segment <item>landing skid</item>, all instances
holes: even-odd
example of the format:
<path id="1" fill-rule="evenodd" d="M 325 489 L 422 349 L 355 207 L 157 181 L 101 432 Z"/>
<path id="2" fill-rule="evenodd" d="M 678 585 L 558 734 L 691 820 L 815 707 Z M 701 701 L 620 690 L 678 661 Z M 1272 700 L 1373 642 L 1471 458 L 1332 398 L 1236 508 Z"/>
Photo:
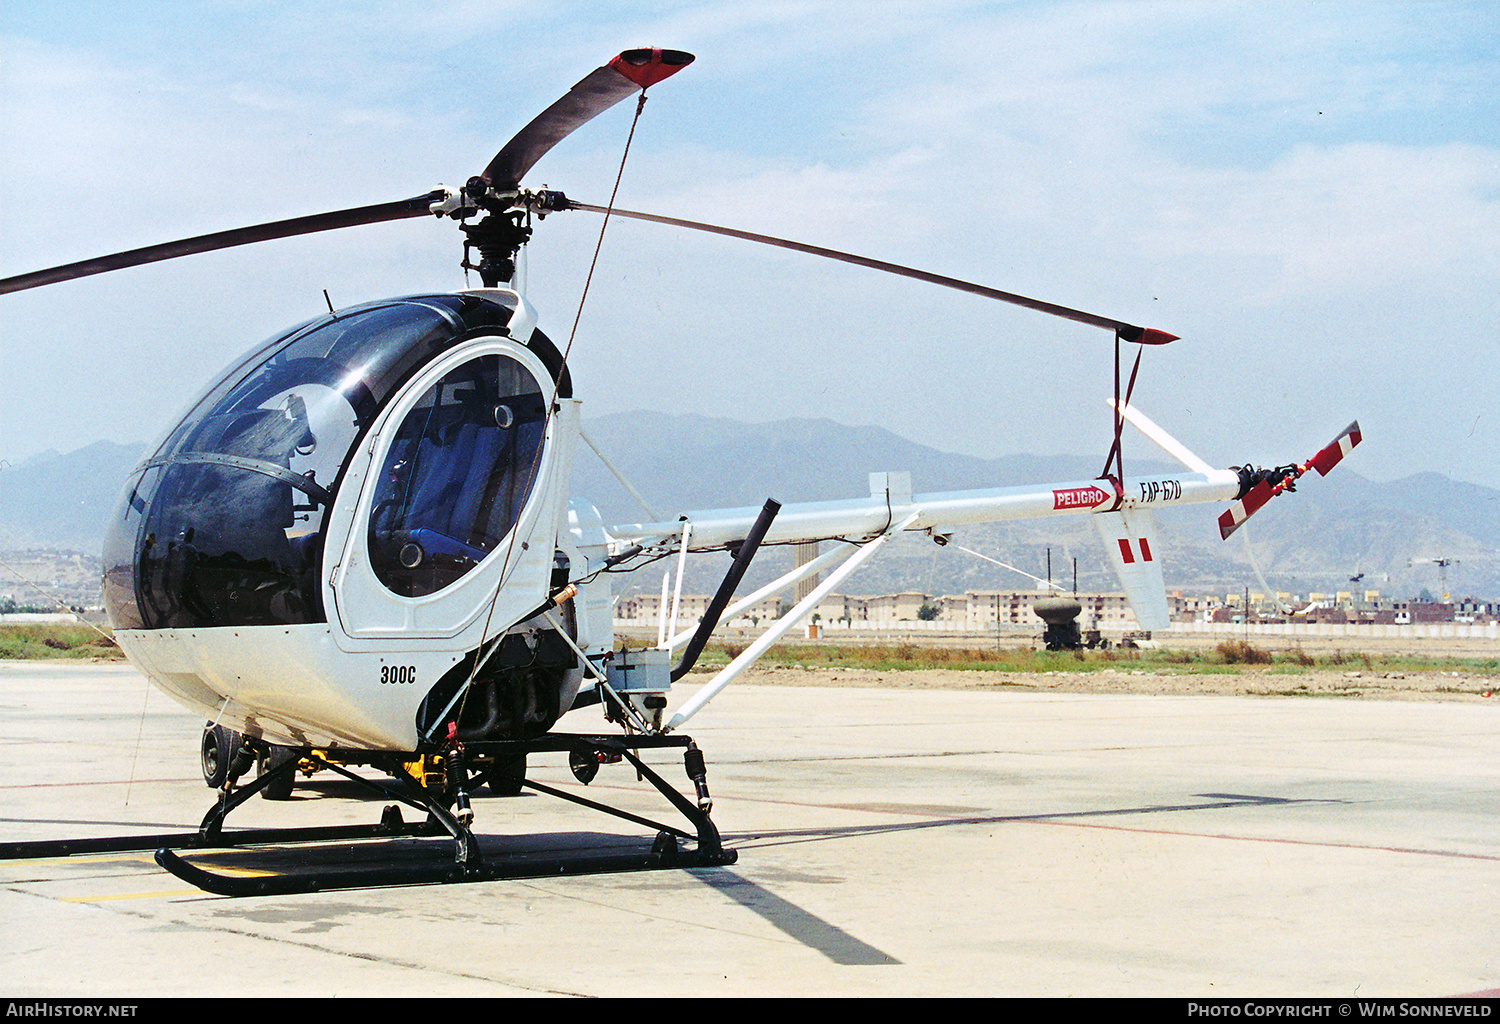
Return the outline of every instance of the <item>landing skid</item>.
<path id="1" fill-rule="evenodd" d="M 566 854 L 495 849 L 483 850 L 475 834 L 436 797 L 401 772 L 385 783 L 369 780 L 308 750 L 301 755 L 374 792 L 427 813 L 426 821 L 408 825 L 396 804 L 387 805 L 378 824 L 314 828 L 223 831 L 227 814 L 286 772 L 297 770 L 298 759 L 291 759 L 242 788 L 225 793 L 204 818 L 199 832 L 0 844 L 0 860 L 154 849 L 156 862 L 178 878 L 208 892 L 226 896 L 264 896 L 371 887 L 492 881 L 500 879 L 726 865 L 737 861 L 737 852 L 725 849 L 711 819 L 701 754 L 687 736 L 595 736 L 550 734 L 530 741 L 480 742 L 466 745 L 470 754 L 508 757 L 546 751 L 566 751 L 576 758 L 625 759 L 687 819 L 691 832 L 527 779 L 522 787 L 657 830 L 650 851 Z M 638 758 L 636 750 L 663 747 L 683 747 L 685 764 L 698 790 L 698 804 L 687 799 Z M 296 857 L 276 857 L 276 848 L 292 844 L 322 844 L 316 847 L 300 847 Z M 229 849 L 255 855 L 226 864 Z M 387 843 L 338 846 L 342 841 L 374 839 Z M 210 851 L 214 854 L 189 860 L 178 851 Z M 447 834 L 450 843 L 415 842 Z"/>

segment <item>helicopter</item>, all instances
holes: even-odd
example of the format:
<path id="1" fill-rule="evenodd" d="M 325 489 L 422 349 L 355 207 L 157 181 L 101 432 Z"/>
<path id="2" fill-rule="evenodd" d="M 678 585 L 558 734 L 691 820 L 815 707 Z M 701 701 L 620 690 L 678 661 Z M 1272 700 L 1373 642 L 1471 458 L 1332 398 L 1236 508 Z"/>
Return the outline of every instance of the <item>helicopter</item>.
<path id="1" fill-rule="evenodd" d="M 1129 404 L 1136 373 L 1122 392 L 1122 347 L 1170 344 L 1170 333 L 887 262 L 716 225 L 575 201 L 559 190 L 521 188 L 526 172 L 565 137 L 619 102 L 666 80 L 694 61 L 685 51 L 638 47 L 603 63 L 526 126 L 467 184 L 390 202 L 198 236 L 0 280 L 0 294 L 276 238 L 419 216 L 457 221 L 463 236 L 463 269 L 477 272 L 483 287 L 370 302 L 330 312 L 278 333 L 220 373 L 130 475 L 106 529 L 102 591 L 114 637 L 126 657 L 165 694 L 204 717 L 204 775 L 220 793 L 196 833 L 6 845 L 4 857 L 153 848 L 162 867 L 211 893 L 254 895 L 368 885 L 467 882 L 544 873 L 733 864 L 712 820 L 705 756 L 681 728 L 896 535 L 919 532 L 944 545 L 959 526 L 1016 519 L 1088 514 L 1143 629 L 1170 626 L 1153 514 L 1157 507 L 1229 501 L 1219 526 L 1226 537 L 1311 469 L 1324 476 L 1362 440 L 1355 422 L 1304 464 L 1213 469 Z M 571 464 L 587 440 L 566 352 L 541 331 L 539 314 L 516 287 L 516 255 L 549 216 L 579 210 L 729 236 L 913 278 L 1110 331 L 1115 345 L 1114 441 L 1099 477 L 1029 486 L 919 494 L 908 472 L 871 473 L 869 494 L 843 500 L 686 511 L 674 518 L 609 525 L 585 498 L 568 493 Z M 649 853 L 525 863 L 480 849 L 471 794 L 480 783 L 510 794 L 526 787 L 657 829 Z M 686 560 L 687 555 L 727 551 L 732 564 L 699 623 L 680 632 L 665 617 L 656 647 L 615 649 L 613 579 L 665 559 Z M 226 816 L 256 792 L 285 795 L 297 771 L 330 770 L 393 801 L 375 825 L 225 832 Z M 447 836 L 452 855 L 273 874 L 219 873 L 175 851 L 239 845 Z M 587 785 L 604 765 L 627 760 L 689 823 L 666 826 L 525 778 L 528 756 L 563 751 L 575 778 Z M 817 585 L 687 700 L 672 706 L 671 687 L 692 669 L 717 623 L 758 600 L 825 571 Z M 831 549 L 737 602 L 734 594 L 761 546 L 832 541 Z M 1120 448 L 1127 421 L 1180 462 L 1184 471 L 1127 479 Z M 641 760 L 643 750 L 680 749 L 693 794 L 685 797 Z M 604 728 L 579 734 L 556 731 L 564 715 L 597 706 Z M 387 777 L 377 783 L 349 766 L 372 766 Z M 418 824 L 401 818 L 402 804 L 426 815 Z"/>

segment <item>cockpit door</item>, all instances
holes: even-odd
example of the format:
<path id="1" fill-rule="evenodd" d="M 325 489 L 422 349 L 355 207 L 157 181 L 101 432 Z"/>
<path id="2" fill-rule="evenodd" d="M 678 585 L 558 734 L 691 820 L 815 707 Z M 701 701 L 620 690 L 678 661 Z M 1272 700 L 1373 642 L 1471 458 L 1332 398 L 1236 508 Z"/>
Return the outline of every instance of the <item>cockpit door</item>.
<path id="1" fill-rule="evenodd" d="M 504 337 L 487 337 L 468 342 L 444 355 L 411 381 L 381 417 L 346 474 L 328 536 L 328 552 L 341 552 L 329 573 L 329 603 L 344 634 L 352 638 L 454 636 L 482 619 L 501 629 L 545 600 L 557 535 L 566 507 L 566 486 L 577 413 L 576 402 L 555 403 L 552 382 L 540 360 L 526 348 Z"/>

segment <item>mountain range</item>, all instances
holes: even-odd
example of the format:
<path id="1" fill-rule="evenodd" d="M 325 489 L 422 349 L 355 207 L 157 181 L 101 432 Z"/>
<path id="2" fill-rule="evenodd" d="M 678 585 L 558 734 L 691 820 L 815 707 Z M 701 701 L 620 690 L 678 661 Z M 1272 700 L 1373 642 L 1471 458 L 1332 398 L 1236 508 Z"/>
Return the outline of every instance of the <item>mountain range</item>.
<path id="1" fill-rule="evenodd" d="M 1453 596 L 1500 597 L 1500 491 L 1426 472 L 1389 482 L 1372 482 L 1357 474 L 1357 452 L 1326 479 L 1304 476 L 1295 494 L 1278 498 L 1226 543 L 1214 523 L 1221 505 L 1157 510 L 1160 546 L 1168 587 L 1186 592 L 1234 592 L 1261 589 L 1248 551 L 1272 589 L 1297 592 L 1369 589 L 1400 598 L 1442 592 L 1443 576 L 1430 559 L 1451 559 L 1446 581 Z M 866 496 L 870 471 L 910 471 L 916 493 L 1093 479 L 1101 472 L 1102 457 L 1017 455 L 988 459 L 942 452 L 876 427 L 851 427 L 823 419 L 793 419 L 750 424 L 722 418 L 640 412 L 604 416 L 584 424 L 588 435 L 664 519 L 698 508 L 757 506 L 770 496 L 783 503 Z M 960 529 L 949 547 L 939 547 L 924 536 L 904 536 L 847 583 L 846 592 L 868 594 L 913 590 L 939 595 L 973 589 L 1031 589 L 1028 578 L 956 549 L 964 546 L 1038 576 L 1046 576 L 1050 549 L 1053 578 L 1070 586 L 1076 562 L 1080 590 L 1117 590 L 1087 515 Z M 129 471 L 144 455 L 144 446 L 101 441 L 68 454 L 44 453 L 13 466 L 0 466 L 0 550 L 45 549 L 98 553 L 104 525 Z M 597 504 L 607 522 L 639 521 L 646 513 L 585 445 L 576 455 L 572 492 Z M 691 559 L 688 588 L 711 591 L 728 563 L 722 555 Z M 765 552 L 746 582 L 771 578 L 789 564 L 785 554 Z M 1172 472 L 1175 464 L 1126 458 L 1126 474 Z M 1127 438 L 1127 451 L 1156 453 L 1144 440 Z"/>

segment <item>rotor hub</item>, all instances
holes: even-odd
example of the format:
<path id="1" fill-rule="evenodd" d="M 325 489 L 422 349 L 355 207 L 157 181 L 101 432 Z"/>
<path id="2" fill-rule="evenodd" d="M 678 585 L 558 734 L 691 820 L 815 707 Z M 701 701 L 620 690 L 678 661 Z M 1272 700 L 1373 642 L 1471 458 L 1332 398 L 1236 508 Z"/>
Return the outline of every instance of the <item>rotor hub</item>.
<path id="1" fill-rule="evenodd" d="M 532 233 L 528 213 L 522 209 L 495 210 L 490 209 L 480 221 L 460 225 L 465 236 L 463 268 L 478 271 L 485 287 L 494 288 L 510 282 L 515 277 L 515 254 L 530 238 Z M 478 249 L 480 259 L 477 264 L 471 262 L 471 249 Z"/>

